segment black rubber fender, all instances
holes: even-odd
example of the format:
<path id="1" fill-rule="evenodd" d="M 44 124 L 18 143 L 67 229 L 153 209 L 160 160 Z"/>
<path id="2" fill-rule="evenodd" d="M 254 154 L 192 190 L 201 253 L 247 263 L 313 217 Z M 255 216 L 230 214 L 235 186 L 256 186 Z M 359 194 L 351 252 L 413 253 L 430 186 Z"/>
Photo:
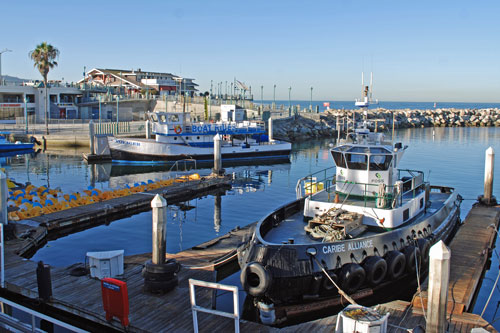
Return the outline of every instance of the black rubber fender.
<path id="1" fill-rule="evenodd" d="M 180 270 L 180 264 L 174 259 L 169 259 L 163 264 L 153 264 L 151 260 L 147 261 L 145 265 L 145 268 L 147 272 L 155 274 L 167 274 L 178 273 Z"/>
<path id="2" fill-rule="evenodd" d="M 156 273 L 148 272 L 145 267 L 144 267 L 142 271 L 142 276 L 145 280 L 156 281 L 165 281 L 170 280 L 174 278 L 178 275 L 174 272 L 168 273 Z"/>
<path id="3" fill-rule="evenodd" d="M 157 293 L 164 293 L 170 291 L 175 288 L 178 284 L 178 280 L 177 277 L 175 278 L 170 280 L 164 281 L 153 281 L 145 280 L 144 283 L 144 289 L 146 292 Z"/>
<path id="4" fill-rule="evenodd" d="M 429 262 L 429 252 L 432 245 L 430 241 L 426 238 L 419 238 L 417 242 L 418 248 L 420 249 L 421 257 L 420 255 L 422 266 L 422 267 L 427 266 Z"/>
<path id="5" fill-rule="evenodd" d="M 251 262 L 246 264 L 242 270 L 240 275 L 240 279 L 243 289 L 249 294 L 253 296 L 263 296 L 270 286 L 272 281 L 271 275 L 260 263 L 256 262 Z"/>
<path id="6" fill-rule="evenodd" d="M 394 280 L 400 277 L 404 274 L 406 265 L 406 259 L 404 254 L 398 251 L 390 251 L 383 257 L 386 261 L 387 265 L 387 276 L 389 280 Z"/>
<path id="7" fill-rule="evenodd" d="M 378 256 L 370 256 L 365 259 L 363 263 L 363 267 L 365 271 L 366 275 L 365 280 L 371 287 L 375 286 L 381 283 L 384 279 L 387 273 L 387 262 L 382 258 Z"/>
<path id="8" fill-rule="evenodd" d="M 336 288 L 334 284 L 333 285 L 329 278 L 325 276 L 323 278 L 322 285 L 322 289 L 328 292 L 332 291 L 332 290 L 336 291 Z M 338 286 L 338 276 L 332 271 L 328 271 L 328 274 Z"/>
<path id="9" fill-rule="evenodd" d="M 340 286 L 341 289 L 348 294 L 352 294 L 353 293 L 360 288 L 364 281 L 366 275 L 364 270 L 362 266 L 358 264 L 354 263 L 348 263 L 343 266 L 339 274 Z"/>
<path id="10" fill-rule="evenodd" d="M 420 249 L 414 245 L 410 245 L 405 248 L 403 252 L 405 256 L 406 260 L 406 269 L 408 273 L 415 273 L 417 265 L 421 266 L 421 262 Z M 420 271 L 420 266 L 419 269 Z"/>

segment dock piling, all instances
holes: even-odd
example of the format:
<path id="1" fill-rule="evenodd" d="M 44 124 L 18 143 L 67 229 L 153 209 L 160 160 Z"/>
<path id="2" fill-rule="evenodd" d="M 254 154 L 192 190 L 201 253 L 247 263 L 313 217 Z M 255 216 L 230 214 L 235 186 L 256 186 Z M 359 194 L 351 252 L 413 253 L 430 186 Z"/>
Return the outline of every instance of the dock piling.
<path id="1" fill-rule="evenodd" d="M 451 253 L 442 240 L 441 240 L 431 247 L 429 254 L 430 260 L 429 267 L 427 313 L 427 319 L 426 332 L 435 333 L 444 332 L 445 330 L 448 296 L 448 288 L 450 272 L 450 263 Z"/>
<path id="2" fill-rule="evenodd" d="M 89 123 L 89 129 L 90 147 L 90 154 L 95 154 L 94 143 L 95 130 L 94 129 L 94 124 L 92 120 L 90 120 Z"/>
<path id="3" fill-rule="evenodd" d="M 269 142 L 273 142 L 274 141 L 273 136 L 273 121 L 271 116 L 268 120 L 268 132 Z"/>
<path id="4" fill-rule="evenodd" d="M 161 195 L 157 194 L 154 198 L 151 203 L 152 211 L 152 221 L 153 225 L 152 230 L 152 263 L 156 265 L 160 265 L 165 263 L 166 247 L 166 231 L 167 209 L 167 202 Z"/>
<path id="5" fill-rule="evenodd" d="M 214 172 L 218 175 L 220 174 L 222 169 L 221 158 L 221 138 L 220 134 L 216 134 L 214 137 Z"/>
<path id="6" fill-rule="evenodd" d="M 484 196 L 482 202 L 487 205 L 494 205 L 496 202 L 495 198 L 492 193 L 493 189 L 494 169 L 494 157 L 495 155 L 493 147 L 489 147 L 485 153 L 485 167 L 484 190 Z"/>
<path id="7" fill-rule="evenodd" d="M 3 225 L 7 225 L 8 223 L 7 200 L 9 195 L 8 192 L 7 181 L 7 177 L 5 173 L 0 171 L 0 221 Z"/>
<path id="8" fill-rule="evenodd" d="M 146 135 L 146 139 L 150 139 L 151 137 L 151 129 L 150 120 L 148 120 L 150 119 L 146 120 L 145 125 Z"/>

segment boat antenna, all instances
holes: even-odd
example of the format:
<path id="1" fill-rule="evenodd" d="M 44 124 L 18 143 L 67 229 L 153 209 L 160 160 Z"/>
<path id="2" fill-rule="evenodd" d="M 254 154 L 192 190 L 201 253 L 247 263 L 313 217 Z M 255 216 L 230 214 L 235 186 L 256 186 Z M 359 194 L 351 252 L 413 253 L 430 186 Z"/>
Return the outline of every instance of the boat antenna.
<path id="1" fill-rule="evenodd" d="M 373 86 L 373 72 L 371 72 L 370 81 L 370 86 L 369 101 L 372 102 L 372 98 Z"/>

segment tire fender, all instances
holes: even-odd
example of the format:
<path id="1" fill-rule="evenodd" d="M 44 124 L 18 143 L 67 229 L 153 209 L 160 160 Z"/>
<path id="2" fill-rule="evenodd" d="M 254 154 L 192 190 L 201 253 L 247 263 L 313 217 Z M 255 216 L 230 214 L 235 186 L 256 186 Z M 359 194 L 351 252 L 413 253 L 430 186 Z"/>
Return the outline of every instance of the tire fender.
<path id="1" fill-rule="evenodd" d="M 405 270 L 406 263 L 406 259 L 404 254 L 398 251 L 389 251 L 384 257 L 386 261 L 387 265 L 387 276 L 390 280 L 394 280 L 400 277 L 404 274 Z"/>
<path id="2" fill-rule="evenodd" d="M 349 263 L 344 265 L 341 269 L 339 276 L 341 289 L 348 294 L 352 294 L 353 293 L 360 288 L 363 283 L 365 279 L 365 272 L 363 268 L 359 264 L 353 263 Z"/>
<path id="3" fill-rule="evenodd" d="M 372 287 L 377 285 L 381 283 L 384 279 L 386 275 L 387 271 L 387 265 L 386 261 L 382 258 L 378 256 L 371 256 L 366 258 L 363 263 L 363 267 L 366 273 L 366 282 Z"/>
<path id="4" fill-rule="evenodd" d="M 249 294 L 253 296 L 263 296 L 270 286 L 272 278 L 270 273 L 258 262 L 251 262 L 246 264 L 242 270 L 240 275 L 240 279 L 243 289 Z"/>

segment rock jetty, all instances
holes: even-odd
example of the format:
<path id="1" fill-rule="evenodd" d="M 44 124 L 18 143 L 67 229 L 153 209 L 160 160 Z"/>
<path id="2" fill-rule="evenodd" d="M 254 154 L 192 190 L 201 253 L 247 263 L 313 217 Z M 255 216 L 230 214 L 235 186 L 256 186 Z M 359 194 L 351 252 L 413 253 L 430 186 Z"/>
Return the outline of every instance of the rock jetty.
<path id="1" fill-rule="evenodd" d="M 394 119 L 394 125 L 395 129 L 408 128 L 439 127 L 500 127 L 500 109 L 494 108 L 488 109 L 444 109 L 422 110 L 395 110 L 377 109 L 368 111 L 368 119 L 373 121 L 373 127 L 376 124 L 378 131 L 390 130 Z M 331 109 L 319 114 L 303 112 L 291 117 L 274 119 L 273 124 L 273 137 L 294 142 L 306 139 L 316 138 L 337 137 L 337 132 L 336 125 L 338 116 L 340 120 L 340 130 L 343 131 L 344 125 L 349 120 L 352 125 L 353 113 L 354 111 L 356 122 L 361 121 L 363 117 L 363 112 L 359 110 L 335 110 Z"/>

